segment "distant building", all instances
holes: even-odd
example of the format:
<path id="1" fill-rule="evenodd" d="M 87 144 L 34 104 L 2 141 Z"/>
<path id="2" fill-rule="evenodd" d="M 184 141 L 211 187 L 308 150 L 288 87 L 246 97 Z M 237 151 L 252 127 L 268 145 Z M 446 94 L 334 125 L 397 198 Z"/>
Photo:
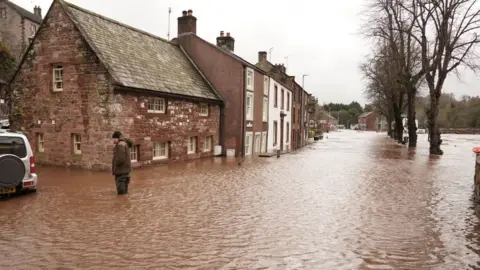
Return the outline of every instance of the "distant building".
<path id="1" fill-rule="evenodd" d="M 22 57 L 30 41 L 36 33 L 42 22 L 42 9 L 38 6 L 34 6 L 34 13 L 30 12 L 8 0 L 0 0 L 0 40 L 8 47 L 12 54 L 18 62 Z"/>
<path id="2" fill-rule="evenodd" d="M 371 131 L 386 131 L 387 127 L 387 122 L 385 118 L 376 112 L 374 111 L 370 111 L 372 112 L 366 112 L 362 114 L 358 117 L 359 128 L 360 130 Z"/>
<path id="3" fill-rule="evenodd" d="M 219 142 L 220 113 L 223 102 L 215 89 L 186 54 L 179 45 L 60 0 L 54 0 L 44 22 L 38 31 L 10 85 L 17 92 L 19 101 L 15 105 L 11 115 L 13 128 L 25 132 L 34 147 L 36 161 L 41 164 L 80 167 L 90 169 L 107 169 L 111 167 L 112 144 L 112 131 L 120 130 L 133 141 L 131 160 L 135 166 L 164 163 L 213 156 L 214 148 Z"/>

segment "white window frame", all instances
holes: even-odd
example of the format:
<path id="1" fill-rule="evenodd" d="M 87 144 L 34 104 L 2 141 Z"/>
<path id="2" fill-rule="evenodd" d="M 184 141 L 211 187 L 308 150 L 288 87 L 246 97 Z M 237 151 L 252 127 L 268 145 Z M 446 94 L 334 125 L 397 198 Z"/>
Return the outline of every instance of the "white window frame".
<path id="1" fill-rule="evenodd" d="M 266 76 L 264 76 L 264 95 L 267 96 L 269 95 L 269 78 Z"/>
<path id="2" fill-rule="evenodd" d="M 164 114 L 166 111 L 166 100 L 163 98 L 156 98 L 158 97 L 154 98 L 148 99 L 147 104 L 147 112 L 149 113 L 153 113 Z"/>
<path id="3" fill-rule="evenodd" d="M 193 136 L 191 137 L 189 137 L 187 143 L 187 152 L 188 154 L 192 154 L 196 153 L 197 139 L 197 137 Z"/>
<path id="4" fill-rule="evenodd" d="M 263 132 L 262 133 L 262 147 L 261 152 L 266 153 L 267 151 L 267 132 L 265 131 Z"/>
<path id="5" fill-rule="evenodd" d="M 262 140 L 262 136 L 261 132 L 256 132 L 254 136 L 253 135 L 254 140 L 254 144 L 253 142 L 254 148 L 254 153 L 257 154 L 261 153 Z M 257 141 L 257 137 L 258 139 L 258 144 Z"/>
<path id="6" fill-rule="evenodd" d="M 268 122 L 268 97 L 264 97 L 263 99 L 262 116 L 263 122 Z"/>
<path id="7" fill-rule="evenodd" d="M 53 87 L 53 91 L 56 92 L 61 92 L 64 90 L 63 75 L 63 66 L 61 65 L 55 65 L 52 70 Z M 59 76 L 56 75 L 58 74 Z"/>
<path id="8" fill-rule="evenodd" d="M 152 159 L 155 160 L 161 160 L 168 159 L 169 153 L 169 146 L 168 142 L 154 142 L 152 145 Z M 164 149 L 164 155 L 161 155 L 162 149 L 162 145 Z M 158 155 L 155 155 L 156 150 L 158 150 Z M 157 149 L 156 147 L 158 144 L 159 148 Z"/>
<path id="9" fill-rule="evenodd" d="M 37 151 L 39 152 L 43 152 L 45 151 L 44 144 L 44 134 L 42 133 L 37 133 L 36 135 L 37 147 Z"/>
<path id="10" fill-rule="evenodd" d="M 79 134 L 73 134 L 73 141 L 72 139 L 73 147 L 73 152 L 78 155 L 82 154 L 81 147 L 82 140 L 81 139 L 81 135 Z"/>
<path id="11" fill-rule="evenodd" d="M 245 147 L 244 152 L 245 150 L 245 156 L 248 156 L 252 154 L 253 146 L 252 148 L 253 134 L 252 132 L 246 132 L 245 139 Z"/>
<path id="12" fill-rule="evenodd" d="M 246 109 L 246 120 L 251 121 L 253 121 L 254 109 L 254 94 L 248 91 L 246 99 L 246 105 L 245 103 Z M 248 100 L 250 97 L 250 103 L 252 104 L 249 104 Z"/>
<path id="13" fill-rule="evenodd" d="M 254 91 L 254 70 L 250 68 L 246 68 L 246 89 L 249 90 Z"/>
<path id="14" fill-rule="evenodd" d="M 199 106 L 199 115 L 202 116 L 209 116 L 209 105 L 204 103 L 201 103 Z"/>
<path id="15" fill-rule="evenodd" d="M 139 158 L 139 145 L 133 145 L 133 147 L 131 149 L 130 154 L 130 158 L 132 162 L 138 162 Z"/>
<path id="16" fill-rule="evenodd" d="M 204 143 L 203 152 L 211 152 L 212 150 L 212 148 L 213 136 L 209 136 L 205 137 Z"/>

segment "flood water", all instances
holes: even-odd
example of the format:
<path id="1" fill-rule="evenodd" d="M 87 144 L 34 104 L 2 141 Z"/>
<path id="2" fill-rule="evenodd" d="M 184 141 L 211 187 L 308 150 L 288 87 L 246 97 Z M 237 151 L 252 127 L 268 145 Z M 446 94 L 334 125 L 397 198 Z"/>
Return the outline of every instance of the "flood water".
<path id="1" fill-rule="evenodd" d="M 237 161 L 219 158 L 178 165 L 137 170 L 133 173 L 129 196 L 117 196 L 112 175 L 54 168 L 37 168 L 40 182 L 37 193 L 0 201 L 0 269 L 104 269 L 108 268 L 197 269 L 480 269 L 480 221 L 473 208 L 472 193 L 474 158 L 471 149 L 479 143 L 480 136 L 443 135 L 445 156 L 437 158 L 429 157 L 426 135 L 420 135 L 418 150 L 411 151 L 388 140 L 385 134 L 343 131 L 327 134 L 328 138 L 311 145 L 296 153 L 274 158 L 246 159 L 240 167 Z"/>

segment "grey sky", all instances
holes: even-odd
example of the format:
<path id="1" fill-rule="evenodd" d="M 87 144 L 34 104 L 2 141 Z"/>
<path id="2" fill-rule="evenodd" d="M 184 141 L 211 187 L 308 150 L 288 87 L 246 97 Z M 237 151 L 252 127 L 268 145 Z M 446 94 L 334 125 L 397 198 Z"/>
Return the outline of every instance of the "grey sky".
<path id="1" fill-rule="evenodd" d="M 363 7 L 364 0 L 332 1 L 321 2 L 309 0 L 298 0 L 294 2 L 267 0 L 246 0 L 238 2 L 219 0 L 138 0 L 134 2 L 121 0 L 70 0 L 69 2 L 132 26 L 165 38 L 168 31 L 168 8 L 172 7 L 171 26 L 171 38 L 175 37 L 177 32 L 177 17 L 181 15 L 182 10 L 193 9 L 193 15 L 197 17 L 197 35 L 213 43 L 221 30 L 228 32 L 235 38 L 235 53 L 253 64 L 257 63 L 258 51 L 267 51 L 273 46 L 271 62 L 287 64 L 284 57 L 288 56 L 287 73 L 296 76 L 297 83 L 302 84 L 302 74 L 309 74 L 305 79 L 305 89 L 318 97 L 320 103 L 337 102 L 349 103 L 354 100 L 365 103 L 362 93 L 364 87 L 358 67 L 363 58 L 369 51 L 368 42 L 357 34 L 362 21 L 358 16 Z M 446 92 L 454 92 L 458 98 L 465 94 L 474 96 L 478 95 L 477 87 L 480 83 L 479 78 L 470 72 L 462 72 L 462 82 L 458 82 L 454 76 L 448 79 L 445 88 Z M 23 7 L 33 11 L 33 5 L 41 5 L 44 17 L 53 0 L 10 0 Z"/>

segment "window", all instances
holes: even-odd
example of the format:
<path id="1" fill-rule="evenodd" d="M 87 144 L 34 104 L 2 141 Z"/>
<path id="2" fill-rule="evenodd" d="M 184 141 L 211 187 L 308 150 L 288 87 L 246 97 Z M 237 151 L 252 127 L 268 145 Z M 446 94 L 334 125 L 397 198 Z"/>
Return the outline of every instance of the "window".
<path id="1" fill-rule="evenodd" d="M 130 157 L 131 161 L 136 162 L 139 160 L 139 147 L 141 146 L 137 145 L 134 145 L 131 149 L 130 153 Z"/>
<path id="2" fill-rule="evenodd" d="M 278 106 L 278 87 L 276 84 L 274 87 L 274 107 L 277 108 Z"/>
<path id="3" fill-rule="evenodd" d="M 34 24 L 30 25 L 30 32 L 31 36 L 34 36 L 36 32 L 37 28 L 36 30 L 36 25 L 32 25 Z"/>
<path id="4" fill-rule="evenodd" d="M 254 73 L 252 69 L 248 68 L 247 69 L 246 73 L 247 71 L 246 79 L 247 89 L 253 91 L 254 89 Z"/>
<path id="5" fill-rule="evenodd" d="M 197 141 L 196 137 L 189 137 L 188 140 L 188 151 L 187 149 L 188 154 L 191 154 L 196 153 L 196 141 Z"/>
<path id="6" fill-rule="evenodd" d="M 205 138 L 204 147 L 204 152 L 208 152 L 211 151 L 212 147 L 212 136 L 209 136 Z"/>
<path id="7" fill-rule="evenodd" d="M 289 142 L 290 134 L 290 125 L 288 121 L 286 124 L 286 140 L 287 144 Z"/>
<path id="8" fill-rule="evenodd" d="M 166 142 L 154 142 L 153 145 L 153 160 L 167 159 L 168 157 L 169 148 L 168 147 L 168 143 Z"/>
<path id="9" fill-rule="evenodd" d="M 260 153 L 261 149 L 261 133 L 257 132 L 256 134 L 255 132 L 255 146 L 254 150 L 256 154 L 259 153 Z"/>
<path id="10" fill-rule="evenodd" d="M 273 145 L 276 145 L 277 143 L 277 121 L 274 121 L 273 126 L 273 130 L 274 134 L 273 139 Z"/>
<path id="11" fill-rule="evenodd" d="M 267 78 L 265 75 L 264 80 L 264 95 L 268 96 L 269 90 L 268 76 Z"/>
<path id="12" fill-rule="evenodd" d="M 7 12 L 6 8 L 0 8 L 0 18 L 7 18 Z"/>
<path id="13" fill-rule="evenodd" d="M 43 133 L 38 133 L 36 134 L 37 150 L 39 152 L 44 152 L 44 137 Z"/>
<path id="14" fill-rule="evenodd" d="M 268 98 L 266 97 L 264 97 L 263 101 L 262 114 L 263 122 L 267 122 L 268 120 Z"/>
<path id="15" fill-rule="evenodd" d="M 148 100 L 148 107 L 147 111 L 150 113 L 165 113 L 166 109 L 165 103 L 165 99 L 161 98 L 153 98 Z"/>
<path id="16" fill-rule="evenodd" d="M 209 114 L 209 108 L 208 104 L 200 104 L 200 116 L 208 116 Z"/>
<path id="17" fill-rule="evenodd" d="M 267 132 L 262 132 L 262 144 L 261 151 L 265 153 L 267 152 Z"/>
<path id="18" fill-rule="evenodd" d="M 282 87 L 281 92 L 281 108 L 283 111 L 284 107 L 284 90 Z"/>
<path id="19" fill-rule="evenodd" d="M 246 133 L 245 142 L 245 155 L 251 155 L 252 153 L 252 132 L 248 132 Z"/>
<path id="20" fill-rule="evenodd" d="M 63 91 L 63 66 L 59 65 L 55 65 L 53 69 L 53 91 L 57 92 L 62 91 Z"/>
<path id="21" fill-rule="evenodd" d="M 297 109 L 293 108 L 292 113 L 292 123 L 296 123 L 296 119 L 295 118 L 296 114 L 296 110 Z"/>
<path id="22" fill-rule="evenodd" d="M 0 137 L 0 155 L 7 154 L 12 154 L 17 156 L 20 158 L 25 158 L 27 155 L 27 149 L 25 143 L 25 142 L 22 138 L 18 137 L 17 137 L 4 136 Z"/>
<path id="23" fill-rule="evenodd" d="M 254 111 L 253 104 L 254 104 L 253 100 L 254 98 L 253 93 L 247 93 L 246 102 L 246 119 L 252 121 L 253 121 L 253 109 Z"/>
<path id="24" fill-rule="evenodd" d="M 79 134 L 74 134 L 72 135 L 73 141 L 73 152 L 78 155 L 82 153 L 81 150 L 81 135 Z"/>
<path id="25" fill-rule="evenodd" d="M 290 109 L 290 94 L 291 93 L 287 92 L 287 106 L 286 104 L 287 108 L 287 111 L 291 110 Z"/>

